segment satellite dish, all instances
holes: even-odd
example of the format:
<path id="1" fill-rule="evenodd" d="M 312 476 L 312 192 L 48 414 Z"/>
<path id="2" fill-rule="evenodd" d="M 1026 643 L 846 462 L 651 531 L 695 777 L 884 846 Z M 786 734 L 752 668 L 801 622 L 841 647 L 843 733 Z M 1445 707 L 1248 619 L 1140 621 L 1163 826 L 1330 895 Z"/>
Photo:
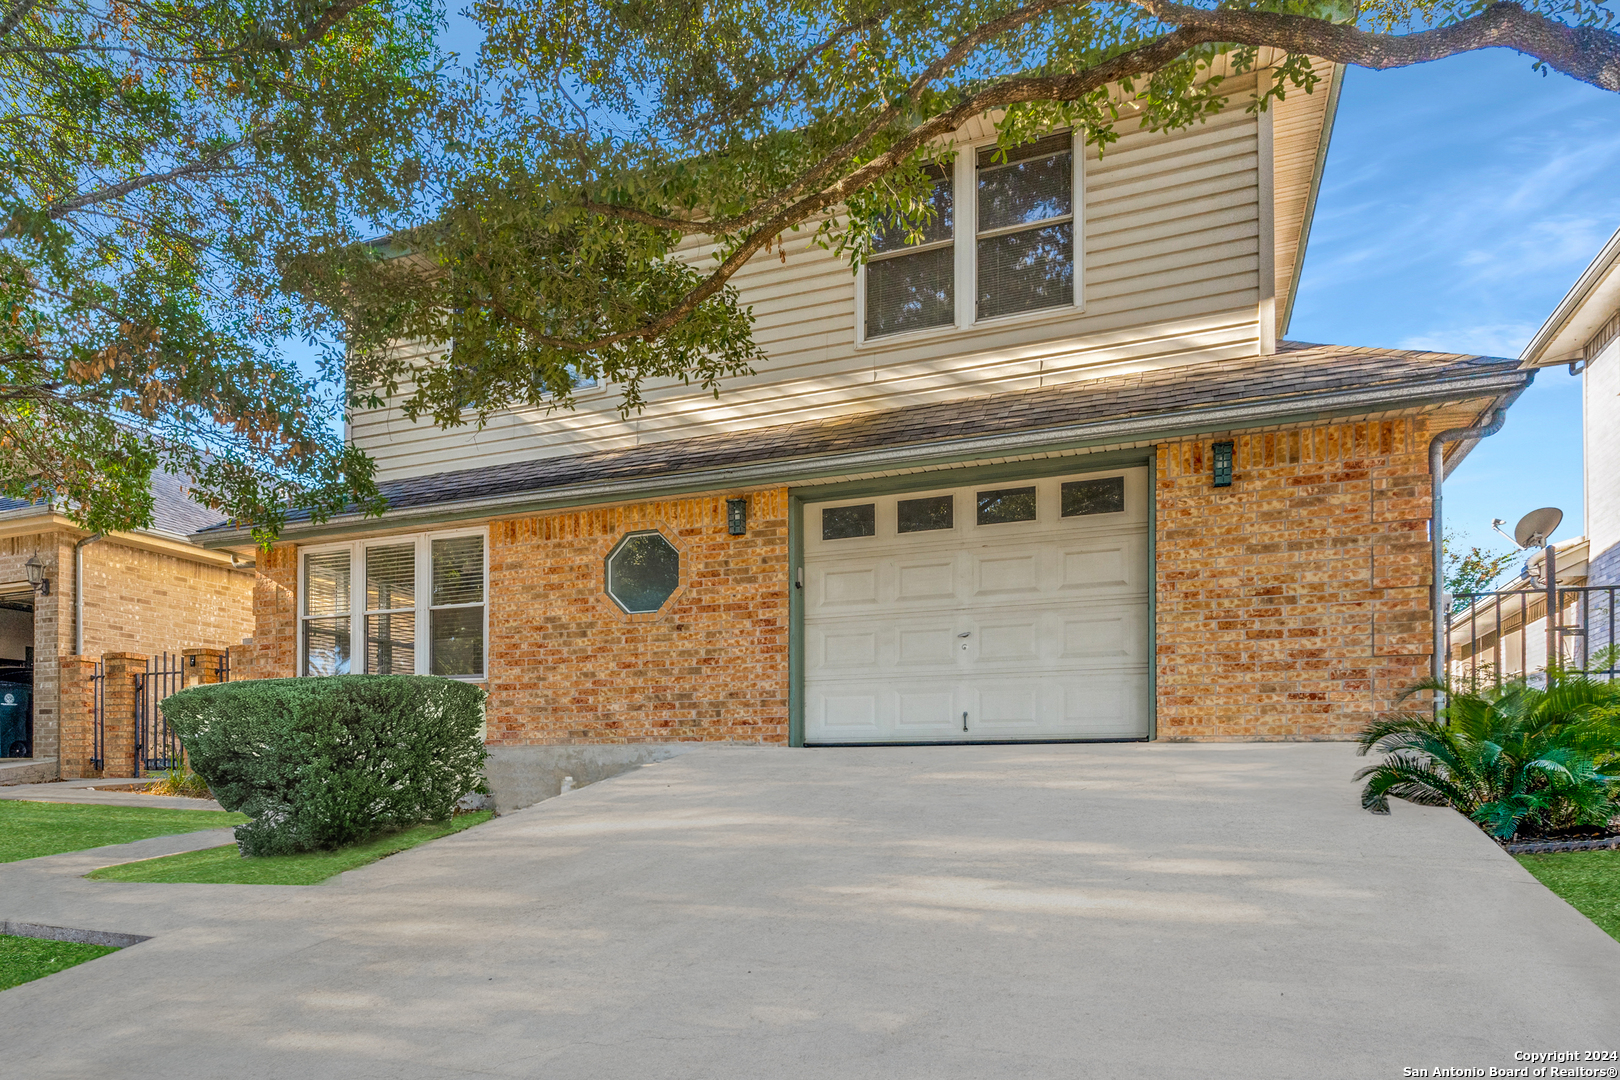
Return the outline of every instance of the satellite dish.
<path id="1" fill-rule="evenodd" d="M 1524 516 L 1515 528 L 1514 539 L 1521 548 L 1540 547 L 1547 543 L 1548 538 L 1561 522 L 1563 515 L 1561 509 L 1546 507 L 1535 510 Z"/>

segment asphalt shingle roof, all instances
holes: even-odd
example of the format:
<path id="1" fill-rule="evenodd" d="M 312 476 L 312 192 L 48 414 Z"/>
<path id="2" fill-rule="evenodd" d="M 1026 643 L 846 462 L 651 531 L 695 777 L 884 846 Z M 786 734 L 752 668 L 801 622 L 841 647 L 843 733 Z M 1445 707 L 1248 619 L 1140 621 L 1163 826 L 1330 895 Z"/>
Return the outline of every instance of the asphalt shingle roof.
<path id="1" fill-rule="evenodd" d="M 603 481 L 672 479 L 683 473 L 857 451 L 902 447 L 976 436 L 998 435 L 1176 413 L 1192 410 L 1296 399 L 1307 409 L 1313 396 L 1348 390 L 1408 389 L 1416 385 L 1480 375 L 1510 374 L 1518 369 L 1516 360 L 1475 356 L 1283 343 L 1273 355 L 1210 362 L 983 397 L 655 443 L 642 446 L 437 473 L 380 484 L 392 510 L 462 501 L 543 494 L 549 489 Z M 288 521 L 308 520 L 294 511 Z"/>
<path id="2" fill-rule="evenodd" d="M 153 505 L 153 530 L 181 536 L 186 536 L 226 522 L 222 515 L 188 498 L 185 478 L 170 473 L 159 472 L 154 474 L 152 482 Z M 44 501 L 0 498 L 0 514 L 33 506 L 42 506 Z"/>

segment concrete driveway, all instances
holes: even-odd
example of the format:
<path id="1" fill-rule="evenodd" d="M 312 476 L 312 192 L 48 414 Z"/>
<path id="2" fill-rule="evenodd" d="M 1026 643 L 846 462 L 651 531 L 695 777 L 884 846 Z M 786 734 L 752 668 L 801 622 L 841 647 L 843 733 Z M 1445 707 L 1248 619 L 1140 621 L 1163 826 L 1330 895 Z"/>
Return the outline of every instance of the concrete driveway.
<path id="1" fill-rule="evenodd" d="M 323 1078 L 328 1077 L 759 1078 L 1398 1077 L 1407 1069 L 1511 1067 L 1516 1052 L 1620 1050 L 1620 946 L 1547 891 L 1454 813 L 1401 806 L 1387 819 L 1361 812 L 1349 776 L 1361 762 L 1345 744 L 1064 746 L 702 751 L 631 772 L 344 876 L 336 885 L 306 888 L 123 884 L 80 879 L 87 867 L 120 860 L 116 848 L 0 866 L 0 918 L 153 936 L 115 955 L 0 994 L 0 1070 L 6 1077 Z"/>

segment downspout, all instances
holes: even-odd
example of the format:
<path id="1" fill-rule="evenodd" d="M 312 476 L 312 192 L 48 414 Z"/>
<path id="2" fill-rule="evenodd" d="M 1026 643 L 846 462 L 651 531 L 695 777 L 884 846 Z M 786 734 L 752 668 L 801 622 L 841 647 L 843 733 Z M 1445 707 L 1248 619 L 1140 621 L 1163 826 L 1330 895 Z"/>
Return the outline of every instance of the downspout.
<path id="1" fill-rule="evenodd" d="M 1478 440 L 1497 433 L 1505 422 L 1506 406 L 1495 408 L 1491 421 L 1481 426 L 1450 429 L 1436 434 L 1429 443 L 1429 468 L 1431 479 L 1431 536 L 1432 570 L 1431 609 L 1433 624 L 1433 649 L 1431 659 L 1431 676 L 1438 683 L 1446 674 L 1446 654 L 1448 646 L 1444 602 L 1444 540 L 1442 511 L 1443 463 L 1444 444 L 1461 440 Z"/>
<path id="2" fill-rule="evenodd" d="M 97 533 L 81 539 L 75 544 L 74 557 L 74 593 L 73 597 L 74 617 L 74 656 L 83 655 L 83 549 L 88 546 L 103 539 L 103 533 Z"/>

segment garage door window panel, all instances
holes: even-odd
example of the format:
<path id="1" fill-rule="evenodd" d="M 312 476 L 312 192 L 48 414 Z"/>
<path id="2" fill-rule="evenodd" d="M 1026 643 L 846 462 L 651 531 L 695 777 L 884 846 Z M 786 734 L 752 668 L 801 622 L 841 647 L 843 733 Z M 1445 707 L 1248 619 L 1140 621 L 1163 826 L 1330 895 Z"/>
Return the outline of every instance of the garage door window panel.
<path id="1" fill-rule="evenodd" d="M 1061 513 L 1062 517 L 1086 516 L 1100 514 L 1122 513 L 1125 509 L 1124 477 L 1107 477 L 1062 483 L 1061 489 Z"/>
<path id="2" fill-rule="evenodd" d="M 822 511 L 822 540 L 833 540 L 875 536 L 875 504 L 867 504 L 827 508 Z"/>
<path id="3" fill-rule="evenodd" d="M 977 492 L 977 524 L 986 525 L 1033 521 L 1037 519 L 1037 490 L 1034 486 L 983 491 Z"/>
<path id="4" fill-rule="evenodd" d="M 954 496 L 943 495 L 899 500 L 897 504 L 897 532 L 904 533 L 948 530 L 954 528 Z"/>

